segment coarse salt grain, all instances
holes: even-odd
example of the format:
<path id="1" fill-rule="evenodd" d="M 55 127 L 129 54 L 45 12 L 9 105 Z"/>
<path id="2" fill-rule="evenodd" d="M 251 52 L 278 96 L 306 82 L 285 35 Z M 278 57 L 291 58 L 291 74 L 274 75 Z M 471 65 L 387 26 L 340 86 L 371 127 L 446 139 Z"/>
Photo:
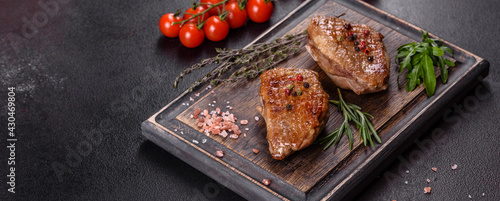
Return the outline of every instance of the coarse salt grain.
<path id="1" fill-rule="evenodd" d="M 452 170 L 456 170 L 458 167 L 458 165 L 456 164 L 452 165 L 451 168 Z"/>
<path id="2" fill-rule="evenodd" d="M 205 137 L 203 140 L 202 138 L 202 143 L 206 143 L 207 141 L 207 139 Z"/>
<path id="3" fill-rule="evenodd" d="M 200 93 L 196 93 L 195 96 L 198 97 L 200 96 Z"/>
<path id="4" fill-rule="evenodd" d="M 224 155 L 223 151 L 219 150 L 217 151 L 216 152 L 216 156 L 220 158 L 222 158 Z"/>
<path id="5" fill-rule="evenodd" d="M 431 169 L 435 172 L 437 172 L 437 167 L 432 167 Z"/>
<path id="6" fill-rule="evenodd" d="M 409 170 L 406 170 L 407 175 L 409 172 Z"/>
<path id="7" fill-rule="evenodd" d="M 259 117 L 257 116 L 255 116 L 255 121 L 259 121 Z"/>
<path id="8" fill-rule="evenodd" d="M 426 194 L 430 194 L 431 192 L 431 187 L 425 187 L 424 190 L 425 195 Z"/>
<path id="9" fill-rule="evenodd" d="M 249 131 L 249 128 L 245 128 L 246 131 Z"/>
<path id="10" fill-rule="evenodd" d="M 179 133 L 184 134 L 184 132 L 182 131 Z"/>
<path id="11" fill-rule="evenodd" d="M 470 195 L 467 196 L 469 197 L 467 198 L 472 199 L 472 196 Z"/>
<path id="12" fill-rule="evenodd" d="M 408 181 L 403 182 L 406 184 L 408 184 Z"/>
<path id="13" fill-rule="evenodd" d="M 262 182 L 264 185 L 269 186 L 271 183 L 272 182 L 268 179 L 263 179 Z"/>
<path id="14" fill-rule="evenodd" d="M 190 101 L 194 101 L 194 100 L 191 96 L 189 99 Z"/>
<path id="15" fill-rule="evenodd" d="M 252 149 L 253 153 L 257 154 L 261 151 L 257 149 Z"/>
<path id="16" fill-rule="evenodd" d="M 431 180 L 427 178 L 426 180 L 428 184 L 429 182 L 430 184 Z"/>
<path id="17" fill-rule="evenodd" d="M 198 141 L 193 139 L 192 142 L 196 144 L 200 143 Z"/>
<path id="18" fill-rule="evenodd" d="M 248 120 L 240 120 L 240 122 L 243 126 L 244 125 L 248 124 Z"/>
<path id="19" fill-rule="evenodd" d="M 238 137 L 238 135 L 236 134 L 232 134 L 228 137 L 232 139 L 237 139 Z"/>

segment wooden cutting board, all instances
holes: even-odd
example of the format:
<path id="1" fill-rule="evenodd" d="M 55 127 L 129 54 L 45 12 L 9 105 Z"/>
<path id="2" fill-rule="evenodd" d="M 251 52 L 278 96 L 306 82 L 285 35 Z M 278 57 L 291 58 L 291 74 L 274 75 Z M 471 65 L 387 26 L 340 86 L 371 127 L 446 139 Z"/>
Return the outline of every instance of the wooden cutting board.
<path id="1" fill-rule="evenodd" d="M 358 105 L 374 116 L 373 123 L 383 142 L 373 147 L 364 147 L 355 132 L 354 150 L 350 150 L 345 136 L 336 147 L 332 147 L 324 151 L 322 145 L 313 145 L 294 154 L 282 161 L 272 159 L 268 150 L 265 121 L 255 108 L 259 105 L 258 91 L 260 84 L 260 79 L 238 81 L 211 88 L 207 85 L 201 86 L 194 91 L 184 93 L 159 111 L 142 124 L 143 135 L 166 150 L 249 200 L 299 200 L 340 199 L 350 195 L 379 169 L 384 167 L 384 162 L 389 161 L 403 148 L 414 140 L 432 122 L 432 118 L 441 112 L 455 98 L 472 87 L 487 75 L 489 66 L 488 62 L 444 40 L 447 46 L 455 51 L 456 66 L 450 69 L 448 84 L 437 83 L 436 94 L 432 97 L 427 97 L 422 86 L 411 92 L 399 88 L 396 80 L 398 73 L 394 58 L 400 45 L 421 39 L 420 29 L 391 15 L 377 9 L 361 1 L 321 1 L 312 3 L 308 0 L 302 8 L 265 34 L 258 42 L 265 42 L 281 36 L 305 30 L 311 17 L 318 15 L 336 16 L 342 13 L 347 13 L 342 18 L 355 23 L 367 24 L 384 35 L 384 41 L 391 59 L 391 75 L 388 89 L 382 92 L 359 96 L 350 91 L 342 90 L 344 100 Z M 190 117 L 195 109 L 215 110 L 216 108 L 233 113 L 240 120 L 249 120 L 247 125 L 237 124 L 246 136 L 241 135 L 238 139 L 225 138 L 215 135 L 206 136 L 197 125 L 197 120 Z M 322 86 L 332 99 L 338 100 L 337 88 L 302 47 L 300 54 L 279 65 L 280 67 L 313 69 L 319 73 Z M 334 105 L 330 105 L 330 118 L 320 137 L 332 131 L 340 125 L 342 117 Z M 269 179 L 271 183 L 268 187 L 262 183 L 262 179 Z M 215 155 L 217 151 L 224 151 L 224 157 L 220 158 Z M 261 150 L 258 154 L 253 153 L 253 149 Z"/>

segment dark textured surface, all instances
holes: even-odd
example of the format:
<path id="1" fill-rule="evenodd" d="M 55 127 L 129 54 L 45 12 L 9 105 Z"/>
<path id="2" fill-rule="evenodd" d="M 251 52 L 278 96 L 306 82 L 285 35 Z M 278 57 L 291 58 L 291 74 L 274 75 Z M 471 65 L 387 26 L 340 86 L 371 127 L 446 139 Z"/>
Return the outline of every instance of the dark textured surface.
<path id="1" fill-rule="evenodd" d="M 239 196 L 142 137 L 140 133 L 140 123 L 180 94 L 188 85 L 210 69 L 201 71 L 185 78 L 178 89 L 171 89 L 172 79 L 186 67 L 201 59 L 215 55 L 214 47 L 240 48 L 244 46 L 302 2 L 298 0 L 279 0 L 271 22 L 262 24 L 248 23 L 246 27 L 231 32 L 229 38 L 219 43 L 206 42 L 198 49 L 183 48 L 177 40 L 164 38 L 157 29 L 157 21 L 161 14 L 189 6 L 189 1 L 121 1 L 115 0 L 89 1 L 67 0 L 24 1 L 2 0 L 0 4 L 0 90 L 2 141 L 0 145 L 6 148 L 7 98 L 7 87 L 16 87 L 16 194 L 7 193 L 7 176 L 0 179 L 0 200 L 241 200 Z M 428 131 L 422 130 L 422 137 L 406 151 L 360 194 L 355 200 L 469 200 L 469 195 L 475 200 L 500 200 L 499 142 L 500 102 L 498 98 L 500 84 L 499 71 L 496 67 L 500 61 L 497 55 L 500 46 L 497 40 L 500 30 L 496 23 L 500 17 L 500 5 L 496 0 L 480 1 L 465 0 L 419 1 L 388 0 L 367 2 L 490 61 L 490 73 L 485 81 L 450 108 Z M 0 159 L 0 175 L 7 175 L 9 149 L 3 148 Z M 59 9 L 44 10 L 37 2 L 58 2 Z M 24 22 L 33 20 L 33 16 L 38 16 L 38 30 L 30 29 Z M 432 132 L 446 132 L 445 138 L 436 139 Z M 425 186 L 433 187 L 430 195 L 422 194 Z M 455 171 L 450 168 L 453 164 L 459 165 Z M 432 172 L 431 167 L 438 167 L 438 172 Z"/>

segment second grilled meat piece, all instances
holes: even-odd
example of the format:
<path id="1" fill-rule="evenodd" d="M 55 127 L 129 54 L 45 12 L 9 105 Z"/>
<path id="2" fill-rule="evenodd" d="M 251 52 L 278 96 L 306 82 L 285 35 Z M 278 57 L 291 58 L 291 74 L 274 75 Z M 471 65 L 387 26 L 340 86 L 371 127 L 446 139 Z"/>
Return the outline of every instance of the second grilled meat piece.
<path id="1" fill-rule="evenodd" d="M 276 68 L 264 72 L 260 77 L 261 81 L 260 89 L 259 93 L 262 106 L 258 108 L 259 111 L 265 119 L 267 131 L 267 138 L 269 145 L 269 151 L 274 159 L 282 160 L 294 152 L 302 149 L 312 144 L 329 119 L 328 104 L 329 96 L 323 89 L 318 79 L 318 73 L 312 70 L 304 69 Z"/>
<path id="2" fill-rule="evenodd" d="M 339 88 L 350 89 L 359 95 L 369 93 L 385 90 L 388 85 L 390 70 L 390 59 L 382 40 L 384 36 L 366 25 L 362 24 L 355 24 L 339 18 L 326 16 L 317 16 L 312 18 L 308 27 L 308 42 L 306 48 L 315 61 L 316 60 L 322 69 L 333 81 Z"/>

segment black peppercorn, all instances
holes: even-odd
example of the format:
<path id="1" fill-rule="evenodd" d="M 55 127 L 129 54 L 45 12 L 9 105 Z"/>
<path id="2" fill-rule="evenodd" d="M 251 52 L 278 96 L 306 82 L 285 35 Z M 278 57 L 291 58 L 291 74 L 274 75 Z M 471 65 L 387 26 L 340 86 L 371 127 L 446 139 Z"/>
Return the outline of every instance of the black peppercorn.
<path id="1" fill-rule="evenodd" d="M 369 56 L 367 59 L 369 60 L 367 61 L 371 61 L 369 62 L 373 61 L 373 56 Z"/>
<path id="2" fill-rule="evenodd" d="M 360 48 L 356 46 L 355 49 L 355 51 L 360 51 Z"/>
<path id="3" fill-rule="evenodd" d="M 345 23 L 347 24 L 344 24 L 344 28 L 347 30 L 351 29 L 351 25 L 349 23 Z"/>
<path id="4" fill-rule="evenodd" d="M 292 105 L 288 104 L 286 106 L 286 110 L 290 111 L 291 109 L 292 111 Z"/>
<path id="5" fill-rule="evenodd" d="M 304 82 L 303 84 L 304 88 L 307 88 L 305 89 L 309 88 L 309 83 L 308 82 Z"/>
<path id="6" fill-rule="evenodd" d="M 291 92 L 291 95 L 295 97 L 296 95 L 297 97 L 297 93 L 298 92 L 295 91 Z"/>
<path id="7" fill-rule="evenodd" d="M 357 34 L 354 34 L 352 35 L 355 41 L 357 38 Z"/>
<path id="8" fill-rule="evenodd" d="M 359 44 L 358 40 L 357 42 L 356 40 L 354 43 L 355 46 L 358 46 Z"/>
<path id="9" fill-rule="evenodd" d="M 349 41 L 354 41 L 355 39 L 353 35 L 351 35 L 348 37 Z"/>

